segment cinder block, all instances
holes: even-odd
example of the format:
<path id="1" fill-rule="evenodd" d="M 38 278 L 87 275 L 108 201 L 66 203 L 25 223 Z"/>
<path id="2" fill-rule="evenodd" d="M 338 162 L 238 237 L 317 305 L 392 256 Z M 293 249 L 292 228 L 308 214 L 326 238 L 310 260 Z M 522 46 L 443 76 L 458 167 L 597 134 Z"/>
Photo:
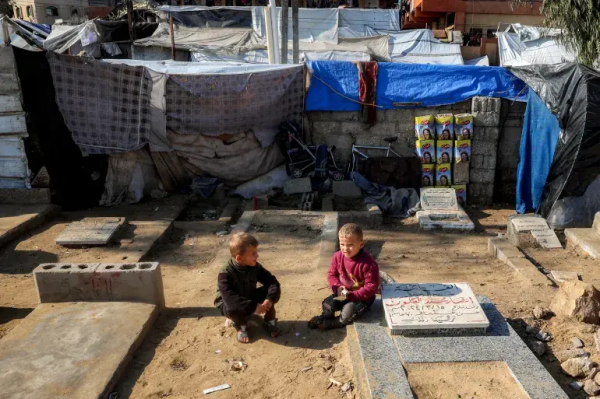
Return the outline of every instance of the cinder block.
<path id="1" fill-rule="evenodd" d="M 509 115 L 505 120 L 503 123 L 504 127 L 522 127 L 523 125 L 523 115 L 520 117 L 516 115 Z"/>
<path id="2" fill-rule="evenodd" d="M 397 123 L 401 123 L 407 125 L 412 124 L 414 128 L 414 123 L 415 111 L 412 109 L 395 109 L 393 110 L 388 110 L 384 111 L 387 122 Z"/>
<path id="3" fill-rule="evenodd" d="M 472 168 L 491 169 L 496 169 L 496 163 L 497 159 L 496 155 L 489 155 L 475 154 L 471 156 L 470 161 Z"/>
<path id="4" fill-rule="evenodd" d="M 472 168 L 470 174 L 470 181 L 474 183 L 489 183 L 493 184 L 495 177 L 495 170 L 491 169 L 486 169 Z"/>
<path id="5" fill-rule="evenodd" d="M 473 140 L 472 145 L 472 154 L 477 155 L 495 155 L 497 147 L 496 143 L 485 142 L 483 141 Z"/>
<path id="6" fill-rule="evenodd" d="M 488 205 L 492 203 L 493 196 L 494 186 L 493 184 L 487 184 L 475 183 L 471 182 L 467 187 L 468 193 L 468 198 L 470 203 L 474 205 Z"/>
<path id="7" fill-rule="evenodd" d="M 345 122 L 358 122 L 362 121 L 362 117 L 360 112 L 358 111 L 351 111 L 347 112 L 331 112 L 330 120 L 332 121 Z"/>
<path id="8" fill-rule="evenodd" d="M 372 135 L 380 137 L 391 137 L 396 135 L 396 122 L 378 122 L 368 130 L 364 130 L 364 134 Z"/>
<path id="9" fill-rule="evenodd" d="M 495 127 L 499 126 L 500 114 L 495 112 L 473 112 L 474 122 L 474 127 Z"/>
<path id="10" fill-rule="evenodd" d="M 309 177 L 304 177 L 306 178 L 292 179 L 288 180 L 284 182 L 284 192 L 287 194 L 293 194 L 311 192 L 312 190 L 312 186 L 311 181 Z"/>
<path id="11" fill-rule="evenodd" d="M 93 274 L 93 280 L 94 294 L 97 301 L 125 301 L 149 303 L 164 307 L 165 302 L 162 278 L 160 266 L 158 262 L 144 262 L 142 263 L 125 263 L 103 264 L 98 265 Z"/>
<path id="12" fill-rule="evenodd" d="M 90 301 L 95 299 L 93 293 L 93 273 L 99 265 L 99 263 L 49 263 L 39 265 L 33 272 L 34 280 L 38 297 L 39 303 L 60 302 Z"/>
<path id="13" fill-rule="evenodd" d="M 339 122 L 331 121 L 325 121 L 321 122 L 313 122 L 313 131 L 315 131 L 319 134 L 324 136 L 341 133 L 341 125 Z"/>
<path id="14" fill-rule="evenodd" d="M 42 264 L 34 270 L 33 275 L 40 303 L 87 301 L 125 301 L 149 303 L 164 307 L 164 293 L 160 265 L 156 262 L 145 262 L 141 263 L 117 263 L 111 264 L 89 263 L 70 263 Z"/>
<path id="15" fill-rule="evenodd" d="M 458 184 L 468 184 L 470 181 L 470 167 L 469 163 L 462 162 L 454 165 L 453 170 L 453 184 L 457 185 Z"/>
<path id="16" fill-rule="evenodd" d="M 497 127 L 484 127 L 486 128 L 482 128 L 478 129 L 478 135 L 475 140 L 479 139 L 481 141 L 493 142 L 497 142 L 499 137 L 500 129 Z"/>
<path id="17" fill-rule="evenodd" d="M 333 181 L 333 194 L 341 197 L 350 198 L 358 198 L 362 197 L 362 193 L 360 189 L 354 182 L 349 180 L 343 181 Z"/>
<path id="18" fill-rule="evenodd" d="M 488 239 L 488 251 L 492 256 L 496 257 L 503 262 L 507 262 L 509 258 L 525 258 L 525 255 L 516 247 L 510 243 L 506 237 L 494 237 Z"/>
<path id="19" fill-rule="evenodd" d="M 314 112 L 308 112 L 306 113 L 307 117 L 310 122 L 324 122 L 331 121 L 335 112 L 327 111 L 329 112 L 312 111 Z"/>
<path id="20" fill-rule="evenodd" d="M 470 163 L 473 168 L 484 168 L 484 160 L 485 156 L 480 154 L 473 154 L 470 159 Z"/>

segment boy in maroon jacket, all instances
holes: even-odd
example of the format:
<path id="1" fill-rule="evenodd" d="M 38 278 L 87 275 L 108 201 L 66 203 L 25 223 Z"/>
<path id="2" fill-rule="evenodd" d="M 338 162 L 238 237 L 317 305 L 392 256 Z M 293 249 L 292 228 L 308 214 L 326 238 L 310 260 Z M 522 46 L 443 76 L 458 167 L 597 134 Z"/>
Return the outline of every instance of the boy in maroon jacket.
<path id="1" fill-rule="evenodd" d="M 310 328 L 325 330 L 333 328 L 343 327 L 353 322 L 356 318 L 369 309 L 374 301 L 380 282 L 379 270 L 376 262 L 364 248 L 363 232 L 358 225 L 351 223 L 343 226 L 339 232 L 340 251 L 336 252 L 333 256 L 330 268 L 328 272 L 328 281 L 333 293 L 322 302 L 322 314 L 311 319 L 308 324 Z M 341 311 L 339 317 L 335 316 L 336 311 Z"/>

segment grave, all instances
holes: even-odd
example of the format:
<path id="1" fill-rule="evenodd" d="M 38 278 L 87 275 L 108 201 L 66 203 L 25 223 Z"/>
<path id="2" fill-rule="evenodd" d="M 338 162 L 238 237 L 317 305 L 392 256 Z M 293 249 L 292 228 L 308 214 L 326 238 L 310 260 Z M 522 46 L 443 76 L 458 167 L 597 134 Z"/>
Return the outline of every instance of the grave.
<path id="1" fill-rule="evenodd" d="M 562 248 L 561 244 L 553 230 L 549 228 L 546 220 L 539 215 L 513 215 L 508 217 L 508 239 L 511 244 L 521 248 L 534 248 L 539 247 L 549 249 Z"/>
<path id="2" fill-rule="evenodd" d="M 564 230 L 568 245 L 578 247 L 594 259 L 600 259 L 600 212 L 595 214 L 592 228 L 572 228 Z"/>
<path id="3" fill-rule="evenodd" d="M 469 285 L 465 283 L 425 283 L 423 284 L 397 284 L 381 285 L 381 295 L 387 324 L 391 334 L 406 335 L 452 335 L 483 334 L 489 326 L 489 322 Z"/>
<path id="4" fill-rule="evenodd" d="M 416 214 L 420 227 L 425 230 L 444 229 L 462 231 L 469 231 L 474 230 L 474 225 L 467 214 L 458 204 L 455 190 L 450 188 L 426 188 L 421 190 L 421 208 L 424 209 Z"/>
<path id="5" fill-rule="evenodd" d="M 96 245 L 100 246 L 107 245 L 117 232 L 121 226 L 125 223 L 125 218 L 119 217 L 101 217 L 99 218 L 85 218 L 80 221 L 71 223 L 65 228 L 55 240 L 56 244 L 77 246 L 86 245 Z"/>
<path id="6" fill-rule="evenodd" d="M 555 270 L 551 270 L 550 274 L 555 281 L 559 283 L 560 283 L 571 280 L 579 280 L 579 276 L 577 272 L 563 271 Z"/>

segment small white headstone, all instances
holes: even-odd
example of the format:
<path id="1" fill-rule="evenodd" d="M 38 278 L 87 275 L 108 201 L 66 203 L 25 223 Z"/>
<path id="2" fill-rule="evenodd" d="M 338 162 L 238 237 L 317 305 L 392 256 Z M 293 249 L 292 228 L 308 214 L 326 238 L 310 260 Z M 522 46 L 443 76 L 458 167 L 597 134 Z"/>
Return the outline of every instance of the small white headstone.
<path id="1" fill-rule="evenodd" d="M 559 240 L 554 231 L 548 228 L 547 230 L 535 230 L 531 232 L 531 233 L 541 247 L 550 249 L 557 248 L 563 248 Z"/>
<path id="2" fill-rule="evenodd" d="M 484 329 L 489 326 L 489 322 L 478 301 L 468 284 L 464 283 L 424 283 L 420 284 L 396 284 L 382 285 L 381 292 L 386 319 L 388 326 L 391 330 L 430 330 L 469 329 L 473 328 Z"/>
<path id="3" fill-rule="evenodd" d="M 426 188 L 421 191 L 421 206 L 423 210 L 459 210 L 455 190 L 451 188 Z"/>
<path id="4" fill-rule="evenodd" d="M 539 216 L 533 215 L 519 215 L 508 218 L 508 239 L 512 244 L 521 248 L 534 247 L 540 247 L 548 249 L 558 248 L 562 249 L 562 246 L 558 238 L 552 229 L 550 229 L 545 219 Z"/>
<path id="5" fill-rule="evenodd" d="M 572 280 L 579 280 L 579 276 L 577 272 L 563 271 L 556 270 L 552 270 L 550 273 L 554 280 L 557 282 L 561 283 L 565 281 Z"/>
<path id="6" fill-rule="evenodd" d="M 522 232 L 538 230 L 548 230 L 549 226 L 544 218 L 538 217 L 525 216 L 523 217 L 516 217 L 511 220 L 517 232 Z"/>

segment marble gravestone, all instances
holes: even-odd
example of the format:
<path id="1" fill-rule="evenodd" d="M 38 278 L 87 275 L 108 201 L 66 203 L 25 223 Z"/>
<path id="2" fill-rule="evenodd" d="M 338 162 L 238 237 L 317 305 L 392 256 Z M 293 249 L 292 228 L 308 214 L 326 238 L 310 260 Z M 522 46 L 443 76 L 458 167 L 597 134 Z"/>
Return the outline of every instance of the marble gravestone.
<path id="1" fill-rule="evenodd" d="M 455 190 L 451 188 L 424 188 L 421 193 L 421 206 L 423 210 L 459 210 Z"/>
<path id="2" fill-rule="evenodd" d="M 489 326 L 489 322 L 476 297 L 467 283 L 419 283 L 417 284 L 394 284 L 382 285 L 381 294 L 386 321 L 391 334 L 416 336 L 421 335 L 474 335 L 483 334 Z"/>
<path id="3" fill-rule="evenodd" d="M 558 248 L 562 248 L 560 241 L 552 229 L 550 229 L 545 219 L 538 215 L 513 215 L 508 218 L 508 239 L 511 244 L 521 248 L 530 248 L 539 247 L 549 249 Z"/>

